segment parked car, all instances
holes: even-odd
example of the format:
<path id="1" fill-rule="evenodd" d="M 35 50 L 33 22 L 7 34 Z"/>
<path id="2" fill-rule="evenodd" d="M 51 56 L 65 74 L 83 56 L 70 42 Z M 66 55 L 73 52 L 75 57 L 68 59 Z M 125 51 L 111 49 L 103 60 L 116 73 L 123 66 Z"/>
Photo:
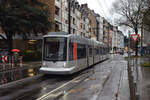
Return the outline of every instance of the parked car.
<path id="1" fill-rule="evenodd" d="M 119 53 L 122 55 L 124 55 L 124 50 L 121 50 Z"/>

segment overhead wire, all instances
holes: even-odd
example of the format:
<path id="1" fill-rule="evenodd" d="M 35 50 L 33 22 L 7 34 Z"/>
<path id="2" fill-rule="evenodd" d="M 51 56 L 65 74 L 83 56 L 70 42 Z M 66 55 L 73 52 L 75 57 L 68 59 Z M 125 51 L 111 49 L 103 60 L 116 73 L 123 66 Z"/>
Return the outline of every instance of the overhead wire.
<path id="1" fill-rule="evenodd" d="M 102 6 L 101 12 L 102 10 L 102 14 L 105 16 L 103 17 L 107 17 L 107 15 L 104 10 L 104 8 L 99 0 L 97 0 L 98 3 L 101 8 Z"/>

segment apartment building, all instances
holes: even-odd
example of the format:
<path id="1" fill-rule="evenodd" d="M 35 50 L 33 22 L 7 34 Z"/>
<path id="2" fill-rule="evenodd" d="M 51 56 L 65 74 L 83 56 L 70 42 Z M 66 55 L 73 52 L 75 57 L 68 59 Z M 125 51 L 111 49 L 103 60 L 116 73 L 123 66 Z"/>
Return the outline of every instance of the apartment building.
<path id="1" fill-rule="evenodd" d="M 98 41 L 103 41 L 103 22 L 104 18 L 99 15 L 97 15 L 97 18 L 96 16 L 98 23 L 98 29 L 97 27 L 98 33 Z"/>
<path id="2" fill-rule="evenodd" d="M 142 31 L 143 35 L 142 38 L 143 36 L 142 43 L 142 44 L 146 54 L 150 54 L 150 40 L 149 36 L 150 38 L 150 33 L 147 28 L 148 27 L 144 27 L 143 32 Z"/>
<path id="3" fill-rule="evenodd" d="M 109 35 L 108 37 L 109 31 L 109 24 L 107 20 L 105 18 L 103 21 L 103 42 L 107 44 L 108 44 L 108 39 Z"/>
<path id="4" fill-rule="evenodd" d="M 89 29 L 90 34 L 90 38 L 94 40 L 97 40 L 97 36 L 96 38 L 97 34 L 97 28 L 98 24 L 97 26 L 97 20 L 95 16 L 95 12 L 90 9 L 89 9 L 87 4 L 82 4 L 81 7 L 85 9 L 86 12 L 88 12 L 89 24 L 90 24 Z"/>
<path id="5" fill-rule="evenodd" d="M 124 50 L 124 35 L 120 30 L 120 50 Z"/>
<path id="6" fill-rule="evenodd" d="M 119 27 L 114 26 L 113 28 L 112 41 L 112 53 L 118 52 L 117 51 L 117 47 L 118 49 L 117 42 L 117 38 L 118 34 L 117 36 L 118 28 Z"/>
<path id="7" fill-rule="evenodd" d="M 90 34 L 89 31 L 89 23 L 88 12 L 81 6 L 79 4 L 77 1 L 78 0 L 72 0 L 71 3 L 71 33 L 74 34 L 80 35 L 84 37 L 87 37 L 88 38 Z"/>
<path id="8" fill-rule="evenodd" d="M 50 17 L 49 19 L 52 25 L 51 26 L 50 32 L 51 31 L 64 31 L 64 32 L 68 31 L 68 0 L 39 0 L 42 2 L 48 5 L 50 12 Z"/>

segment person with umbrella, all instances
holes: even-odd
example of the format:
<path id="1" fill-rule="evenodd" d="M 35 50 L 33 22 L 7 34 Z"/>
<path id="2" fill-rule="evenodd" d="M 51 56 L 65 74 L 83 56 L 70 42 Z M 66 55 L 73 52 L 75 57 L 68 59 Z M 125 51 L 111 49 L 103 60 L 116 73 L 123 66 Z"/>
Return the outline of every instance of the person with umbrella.
<path id="1" fill-rule="evenodd" d="M 11 51 L 13 52 L 14 58 L 14 66 L 17 67 L 17 65 L 19 58 L 19 53 L 17 53 L 21 51 L 18 49 L 12 49 Z"/>

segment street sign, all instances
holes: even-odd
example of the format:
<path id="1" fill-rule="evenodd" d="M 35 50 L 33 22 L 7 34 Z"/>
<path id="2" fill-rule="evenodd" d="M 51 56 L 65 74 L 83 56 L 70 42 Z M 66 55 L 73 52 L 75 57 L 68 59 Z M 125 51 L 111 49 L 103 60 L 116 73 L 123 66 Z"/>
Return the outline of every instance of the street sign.
<path id="1" fill-rule="evenodd" d="M 2 56 L 2 62 L 5 63 L 7 62 L 7 56 Z"/>
<path id="2" fill-rule="evenodd" d="M 139 34 L 132 34 L 130 35 L 132 39 L 136 44 L 137 39 L 139 38 Z"/>

